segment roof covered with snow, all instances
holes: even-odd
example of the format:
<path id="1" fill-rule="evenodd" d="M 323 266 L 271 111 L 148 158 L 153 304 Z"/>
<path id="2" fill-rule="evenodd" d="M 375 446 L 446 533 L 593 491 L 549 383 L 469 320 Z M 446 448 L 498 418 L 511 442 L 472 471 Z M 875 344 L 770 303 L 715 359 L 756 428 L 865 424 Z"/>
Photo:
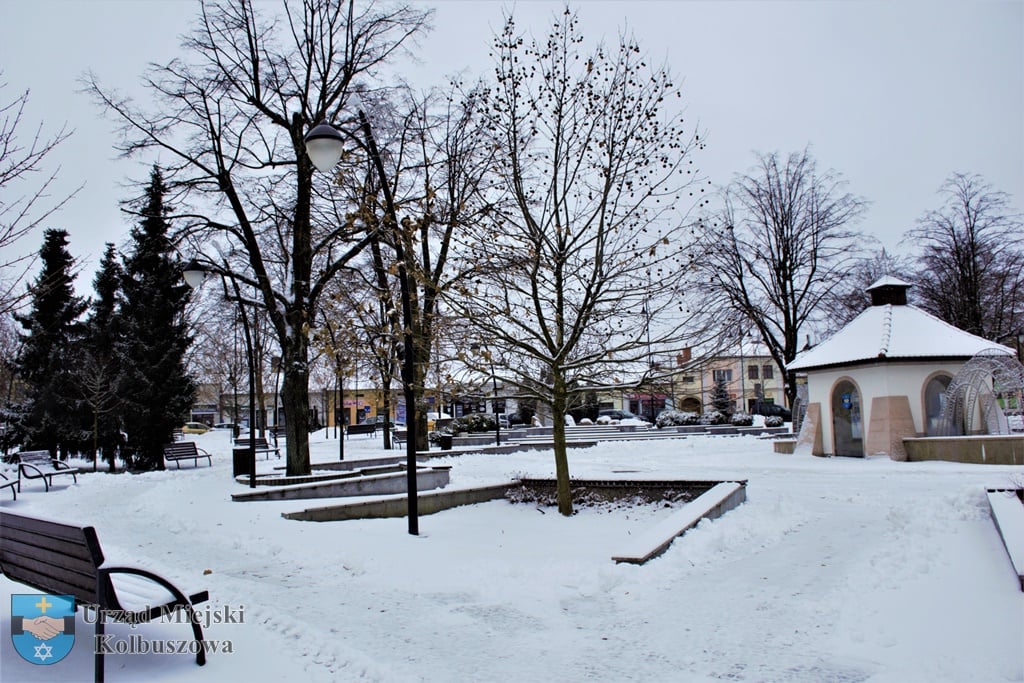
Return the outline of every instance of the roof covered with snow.
<path id="1" fill-rule="evenodd" d="M 887 286 L 890 287 L 895 286 L 908 288 L 912 286 L 910 283 L 890 275 L 885 275 L 878 279 L 868 287 L 865 291 L 870 291 L 874 289 Z"/>
<path id="2" fill-rule="evenodd" d="M 823 343 L 800 354 L 787 366 L 787 370 L 800 370 L 866 362 L 874 360 L 915 359 L 967 359 L 982 351 L 992 349 L 1012 354 L 1011 349 L 959 329 L 913 306 L 887 304 L 871 306 L 838 332 Z"/>

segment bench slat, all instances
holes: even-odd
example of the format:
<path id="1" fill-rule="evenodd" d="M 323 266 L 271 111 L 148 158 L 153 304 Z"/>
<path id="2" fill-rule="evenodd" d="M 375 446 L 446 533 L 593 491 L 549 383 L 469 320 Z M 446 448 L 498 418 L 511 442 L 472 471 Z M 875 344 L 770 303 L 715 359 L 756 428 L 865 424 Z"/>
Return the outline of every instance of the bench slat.
<path id="1" fill-rule="evenodd" d="M 51 552 L 62 557 L 70 558 L 85 564 L 98 564 L 90 548 L 82 543 L 53 537 L 42 537 L 19 529 L 5 529 L 0 532 L 0 538 L 5 544 L 4 552 L 9 553 L 31 554 Z"/>
<path id="2" fill-rule="evenodd" d="M 85 544 L 97 559 L 97 563 L 102 563 L 103 556 L 95 535 L 95 530 L 91 527 L 80 527 L 43 519 L 23 516 L 4 512 L 2 529 L 18 529 L 43 538 L 52 538 L 72 541 L 83 539 Z"/>
<path id="3" fill-rule="evenodd" d="M 92 527 L 79 527 L 3 513 L 0 528 L 0 569 L 8 578 L 57 594 L 74 594 L 76 598 L 95 600 L 97 567 L 104 559 Z"/>

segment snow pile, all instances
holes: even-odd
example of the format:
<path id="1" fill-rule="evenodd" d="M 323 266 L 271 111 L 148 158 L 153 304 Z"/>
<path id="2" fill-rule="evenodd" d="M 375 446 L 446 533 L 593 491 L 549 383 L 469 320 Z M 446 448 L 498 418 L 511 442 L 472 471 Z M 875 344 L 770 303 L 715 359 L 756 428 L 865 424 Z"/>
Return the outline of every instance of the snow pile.
<path id="1" fill-rule="evenodd" d="M 206 638 L 232 641 L 232 654 L 214 654 L 202 670 L 187 655 L 107 656 L 108 681 L 461 681 L 468 680 L 847 681 L 1021 681 L 1024 599 L 988 512 L 982 489 L 1024 481 L 1024 468 L 895 462 L 886 458 L 846 459 L 774 454 L 770 442 L 750 437 L 708 437 L 608 443 L 569 453 L 575 478 L 747 479 L 747 502 L 718 520 L 702 522 L 646 566 L 616 565 L 609 557 L 625 540 L 648 529 L 673 510 L 660 505 L 586 508 L 566 519 L 551 509 L 499 500 L 421 517 L 419 538 L 407 535 L 405 518 L 304 524 L 280 516 L 309 502 L 231 503 L 230 493 L 245 490 L 231 478 L 230 445 L 226 432 L 210 432 L 195 439 L 214 455 L 214 466 L 139 475 L 88 474 L 49 493 L 27 484 L 16 502 L 5 496 L 0 509 L 94 524 L 106 554 L 122 563 L 147 566 L 187 588 L 207 588 L 212 609 L 244 609 L 244 623 L 210 625 Z M 551 452 L 450 456 L 435 461 L 452 466 L 452 487 L 496 483 L 516 476 L 553 477 Z M 90 680 L 91 654 L 80 642 L 59 665 L 37 667 L 21 660 L 4 634 L 2 680 Z M 163 623 L 138 626 L 108 625 L 108 633 L 156 638 L 187 638 L 187 626 Z M 346 440 L 346 459 L 386 456 L 380 438 Z M 313 462 L 338 459 L 338 442 L 323 431 L 314 437 Z M 0 578 L 0 604 L 29 589 Z M 87 643 L 94 631 L 79 618 L 78 637 Z M 260 461 L 261 472 L 282 463 Z"/>

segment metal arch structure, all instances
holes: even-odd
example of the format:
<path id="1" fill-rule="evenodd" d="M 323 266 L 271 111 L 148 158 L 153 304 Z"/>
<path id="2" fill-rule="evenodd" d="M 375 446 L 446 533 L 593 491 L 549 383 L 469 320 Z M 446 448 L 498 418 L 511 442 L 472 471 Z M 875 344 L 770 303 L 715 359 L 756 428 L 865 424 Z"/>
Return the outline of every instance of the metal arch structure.
<path id="1" fill-rule="evenodd" d="M 1016 403 L 1019 408 L 1024 397 L 1024 367 L 1012 354 L 988 348 L 973 357 L 960 369 L 944 393 L 945 398 L 942 415 L 938 427 L 938 435 L 955 436 L 970 434 L 975 424 L 979 427 L 975 432 L 994 435 L 1010 434 L 1008 421 L 997 399 L 1000 395 L 1005 398 L 1016 397 Z"/>

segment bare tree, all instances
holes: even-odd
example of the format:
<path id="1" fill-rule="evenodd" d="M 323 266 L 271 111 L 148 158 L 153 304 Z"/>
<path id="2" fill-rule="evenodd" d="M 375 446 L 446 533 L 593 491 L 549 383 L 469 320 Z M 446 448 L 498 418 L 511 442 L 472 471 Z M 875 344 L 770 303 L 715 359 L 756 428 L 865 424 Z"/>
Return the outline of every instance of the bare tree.
<path id="1" fill-rule="evenodd" d="M 1013 210 L 1009 195 L 996 190 L 979 175 L 957 173 L 949 177 L 938 191 L 944 202 L 941 208 L 927 212 L 905 238 L 906 242 L 915 246 L 918 275 L 914 291 L 923 308 L 956 327 L 994 341 L 1000 341 L 1024 330 L 1024 223 L 1019 212 Z"/>
<path id="2" fill-rule="evenodd" d="M 89 79 L 89 86 L 99 101 L 123 123 L 123 151 L 128 155 L 156 149 L 165 157 L 167 182 L 180 193 L 173 204 L 192 207 L 192 244 L 203 244 L 208 262 L 232 277 L 265 308 L 280 344 L 283 367 L 282 403 L 287 416 L 287 474 L 308 474 L 309 341 L 320 295 L 333 276 L 369 243 L 364 224 L 355 222 L 327 223 L 313 201 L 317 190 L 330 194 L 332 186 L 314 187 L 314 168 L 304 149 L 304 135 L 318 121 L 350 122 L 357 94 L 369 88 L 378 70 L 424 27 L 430 11 L 404 6 L 381 8 L 336 0 L 283 0 L 279 14 L 262 15 L 274 8 L 247 0 L 203 1 L 197 29 L 185 43 L 188 58 L 153 67 L 147 79 L 153 109 L 148 112 Z M 366 153 L 357 146 L 348 156 Z"/>
<path id="3" fill-rule="evenodd" d="M 712 220 L 706 238 L 706 256 L 699 264 L 712 293 L 756 328 L 775 362 L 783 368 L 799 353 L 801 332 L 810 325 L 829 316 L 840 285 L 854 270 L 867 238 L 849 229 L 865 210 L 865 200 L 845 191 L 845 184 L 836 171 L 819 172 L 809 150 L 783 157 L 776 153 L 758 155 L 758 164 L 746 174 L 738 175 L 722 193 L 722 208 Z M 796 384 L 789 375 L 786 390 L 790 405 L 795 398 Z"/>
<path id="4" fill-rule="evenodd" d="M 666 102 L 679 94 L 667 70 L 649 68 L 634 39 L 625 36 L 614 46 L 599 45 L 589 54 L 582 53 L 578 16 L 567 9 L 541 41 L 524 38 L 510 17 L 495 41 L 497 83 L 489 95 L 487 121 L 497 153 L 496 172 L 503 185 L 488 216 L 458 238 L 462 259 L 471 274 L 449 297 L 450 305 L 475 328 L 479 352 L 465 354 L 465 361 L 486 376 L 501 373 L 504 391 L 548 406 L 553 417 L 559 512 L 572 514 L 564 418 L 572 403 L 593 387 L 624 379 L 623 371 L 640 379 L 647 371 L 651 352 L 683 347 L 686 335 L 699 342 L 700 331 L 692 328 L 698 304 L 688 298 L 687 270 L 695 261 L 688 210 L 700 206 L 705 184 L 697 180 L 691 157 L 701 142 Z"/>
<path id="5" fill-rule="evenodd" d="M 455 87 L 443 97 L 432 94 L 419 98 L 408 94 L 400 105 L 384 109 L 393 113 L 391 121 L 376 120 L 375 129 L 389 132 L 381 141 L 377 162 L 361 188 L 362 219 L 371 225 L 374 238 L 367 253 L 369 282 L 380 301 L 383 350 L 394 349 L 402 354 L 406 420 L 417 425 L 407 448 L 424 451 L 428 446 L 425 389 L 433 361 L 431 355 L 442 318 L 440 306 L 442 295 L 467 275 L 465 269 L 451 262 L 457 236 L 477 224 L 490 209 L 487 192 L 493 154 L 481 109 L 483 103 L 479 88 L 463 93 Z M 367 127 L 366 137 L 377 150 L 376 137 Z M 382 357 L 379 366 L 384 373 L 392 364 Z"/>
<path id="6" fill-rule="evenodd" d="M 830 310 L 830 314 L 826 322 L 825 332 L 835 331 L 844 326 L 870 306 L 871 298 L 866 289 L 878 280 L 887 275 L 897 277 L 912 283 L 915 279 L 915 267 L 911 260 L 906 257 L 891 253 L 884 249 L 870 253 L 857 261 L 847 278 L 839 286 L 839 294 Z"/>
<path id="7" fill-rule="evenodd" d="M 20 307 L 28 293 L 21 290 L 21 284 L 34 263 L 35 252 L 31 250 L 23 255 L 17 255 L 13 248 L 17 241 L 39 226 L 69 201 L 77 191 L 55 201 L 50 201 L 49 192 L 60 169 L 45 174 L 44 169 L 47 158 L 72 133 L 63 127 L 51 136 L 44 135 L 41 124 L 33 130 L 25 131 L 24 110 L 29 98 L 28 89 L 10 101 L 0 100 L 0 254 L 0 314 L 8 313 Z M 7 85 L 0 81 L 0 92 Z"/>

